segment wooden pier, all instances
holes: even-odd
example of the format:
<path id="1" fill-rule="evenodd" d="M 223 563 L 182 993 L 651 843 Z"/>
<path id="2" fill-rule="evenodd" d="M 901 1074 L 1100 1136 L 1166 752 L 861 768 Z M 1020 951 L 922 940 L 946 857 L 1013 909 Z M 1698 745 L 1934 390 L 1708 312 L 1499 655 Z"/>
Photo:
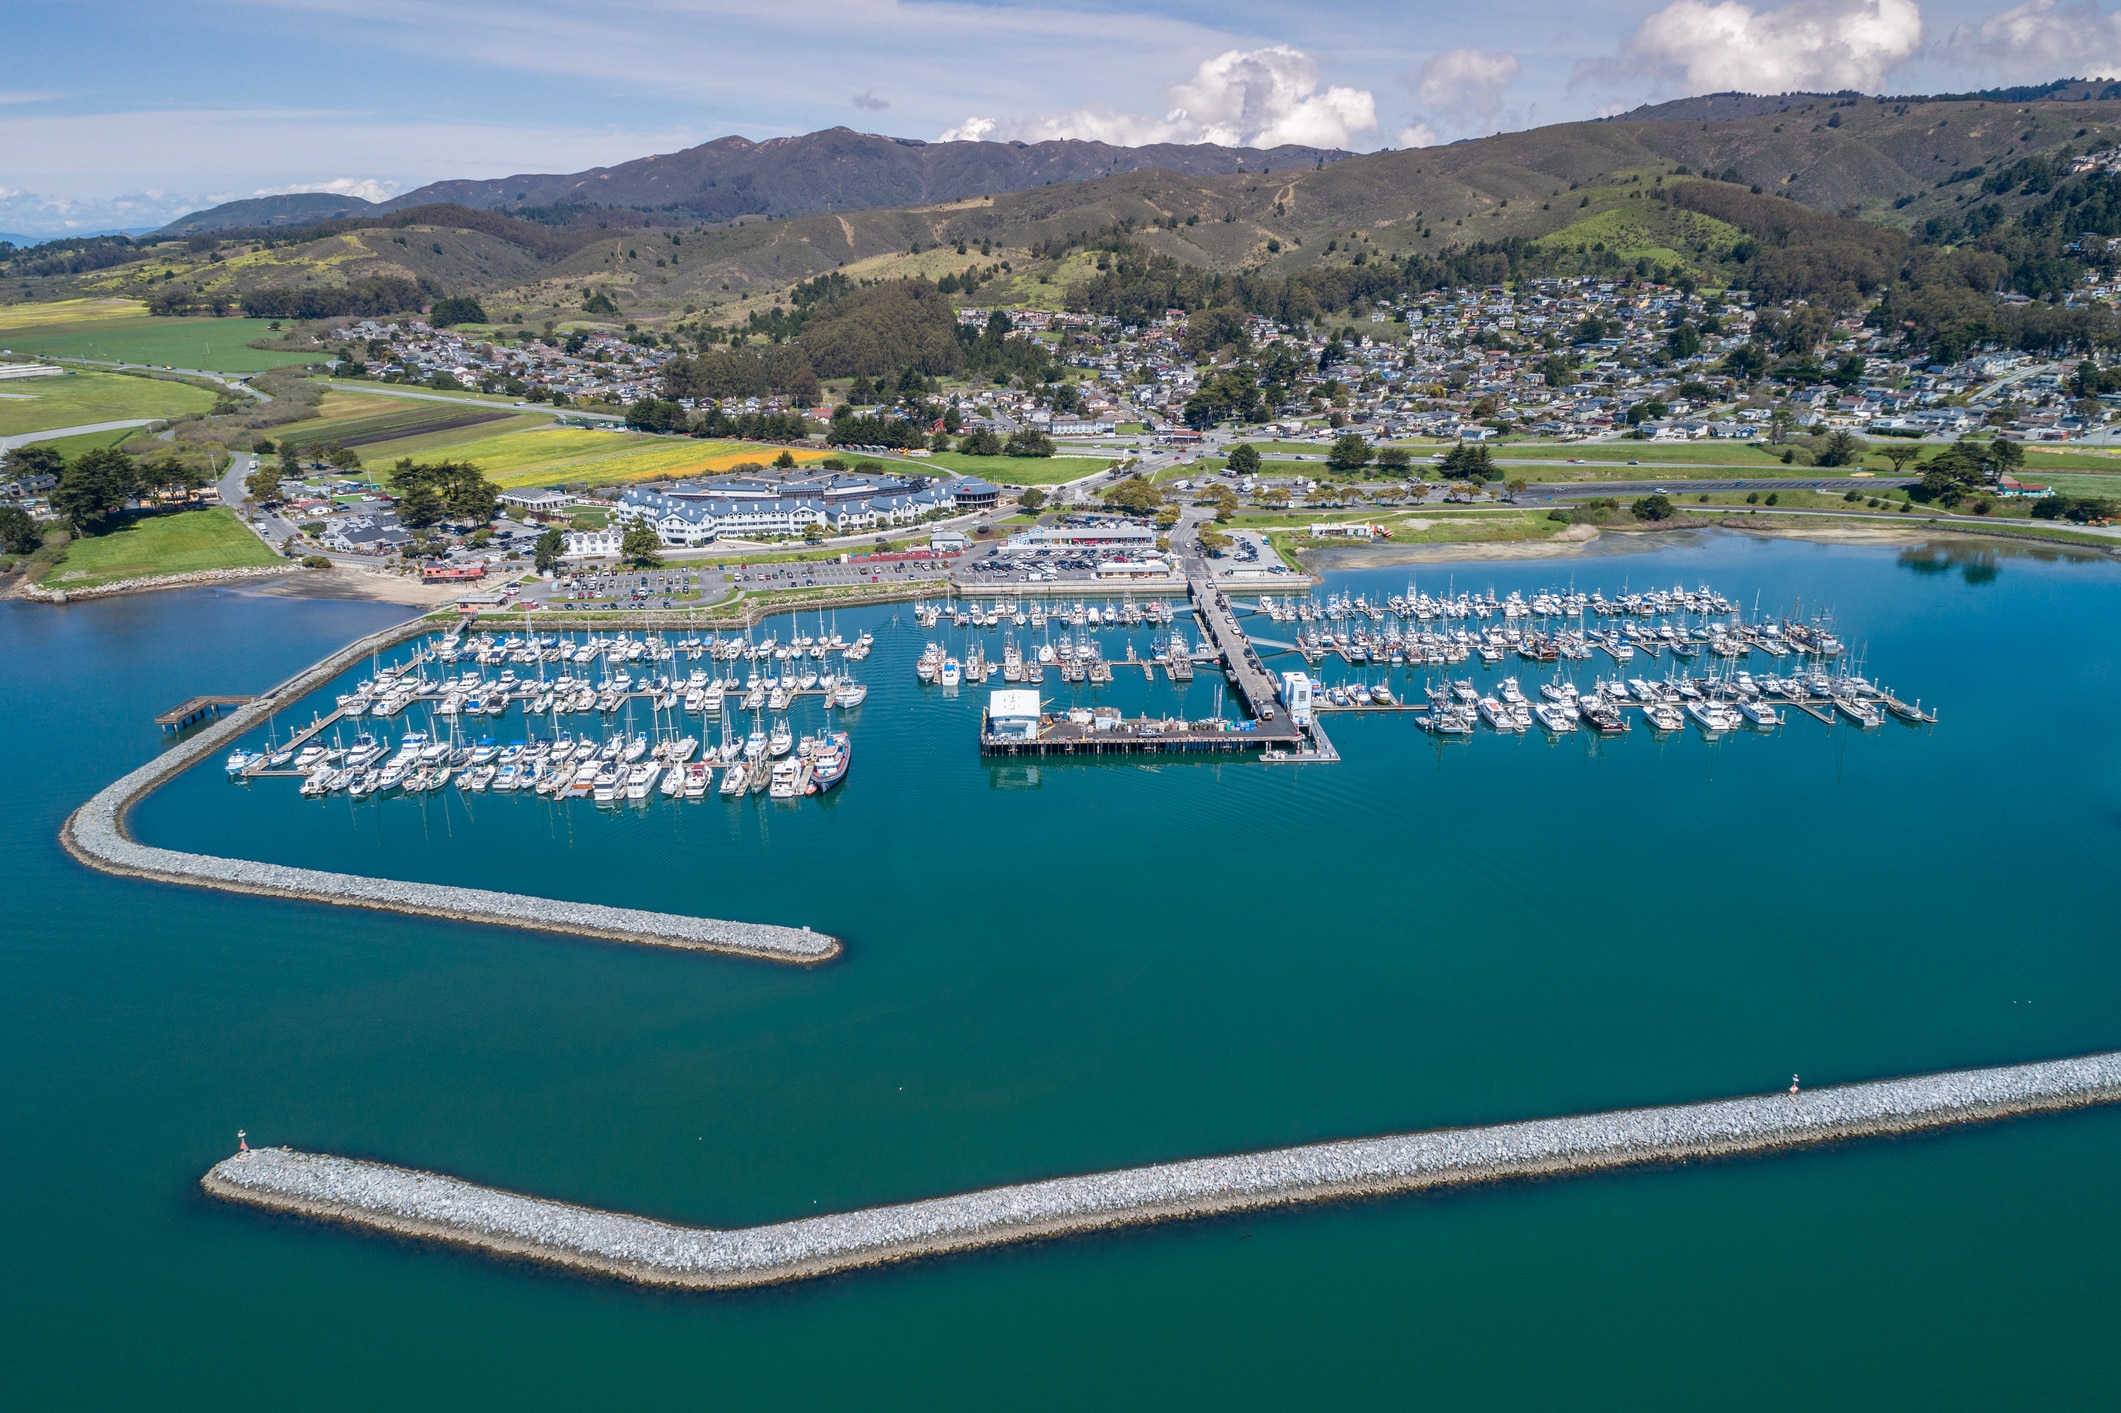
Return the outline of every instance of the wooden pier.
<path id="1" fill-rule="evenodd" d="M 203 695 L 190 698 L 171 710 L 157 715 L 154 719 L 165 733 L 174 733 L 204 719 L 217 716 L 225 709 L 249 704 L 255 698 L 247 695 Z"/>

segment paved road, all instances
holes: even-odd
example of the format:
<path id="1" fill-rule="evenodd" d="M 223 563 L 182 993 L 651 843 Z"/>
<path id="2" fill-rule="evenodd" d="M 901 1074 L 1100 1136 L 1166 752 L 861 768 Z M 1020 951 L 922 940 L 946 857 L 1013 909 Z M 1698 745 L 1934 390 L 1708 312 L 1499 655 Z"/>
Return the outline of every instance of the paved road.
<path id="1" fill-rule="evenodd" d="M 1788 478 L 1712 480 L 1673 477 L 1666 480 L 1587 483 L 1537 483 L 1530 485 L 1518 501 L 1592 498 L 1620 494 L 1647 494 L 1661 490 L 1672 494 L 1706 492 L 1799 490 L 1834 491 L 1890 489 L 1915 484 L 1917 479 L 1879 476 L 1859 478 Z"/>
<path id="2" fill-rule="evenodd" d="M 31 443 L 80 435 L 145 426 L 158 419 L 128 419 L 37 431 L 0 438 L 0 452 Z"/>

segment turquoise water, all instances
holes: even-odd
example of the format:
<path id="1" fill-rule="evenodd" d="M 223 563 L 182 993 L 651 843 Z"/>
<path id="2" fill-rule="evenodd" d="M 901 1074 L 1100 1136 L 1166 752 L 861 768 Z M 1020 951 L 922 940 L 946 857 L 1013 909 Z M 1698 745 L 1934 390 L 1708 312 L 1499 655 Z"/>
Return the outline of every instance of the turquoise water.
<path id="1" fill-rule="evenodd" d="M 676 1297 L 218 1207 L 194 1183 L 244 1126 L 256 1141 L 374 1156 L 594 1205 L 725 1226 L 1124 1164 L 1332 1137 L 1699 1097 L 2120 1047 L 2121 950 L 2110 904 L 2121 770 L 2096 708 L 2114 694 L 2121 569 L 2018 555 L 1928 555 L 1716 536 L 1645 555 L 1419 568 L 1423 588 L 1709 583 L 1750 605 L 1828 604 L 1874 674 L 1940 708 L 1939 726 L 1859 732 L 1800 719 L 1774 736 L 1431 742 L 1401 717 L 1336 718 L 1339 767 L 986 765 L 973 749 L 980 692 L 921 692 L 909 667 L 926 634 L 873 611 L 878 640 L 849 783 L 822 803 L 702 802 L 610 811 L 498 797 L 354 806 L 197 770 L 142 807 L 143 838 L 264 858 L 818 927 L 848 939 L 846 960 L 817 973 L 163 888 L 83 872 L 53 842 L 66 810 L 160 745 L 149 716 L 192 691 L 257 689 L 401 611 L 226 594 L 148 596 L 62 610 L 0 605 L 0 661 L 18 742 L 0 863 L 14 925 L 4 929 L 8 1259 L 3 1387 L 23 1406 L 177 1403 L 268 1391 L 324 1405 L 573 1404 L 611 1394 L 730 1404 L 949 1406 L 1294 1402 L 1637 1406 L 2108 1403 L 2121 1114 L 2082 1114 L 1832 1152 L 1206 1222 L 974 1255 L 745 1295 Z M 1397 591 L 1405 568 L 1338 575 L 1330 587 Z M 1123 671 L 1113 690 L 1130 710 L 1165 700 Z M 1182 700 L 1189 717 L 1214 706 L 1205 673 Z"/>

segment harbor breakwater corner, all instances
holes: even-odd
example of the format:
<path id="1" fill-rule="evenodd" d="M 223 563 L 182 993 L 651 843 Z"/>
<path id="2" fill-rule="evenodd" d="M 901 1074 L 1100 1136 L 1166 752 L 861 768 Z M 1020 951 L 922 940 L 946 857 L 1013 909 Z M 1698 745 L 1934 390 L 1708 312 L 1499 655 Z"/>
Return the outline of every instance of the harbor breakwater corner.
<path id="1" fill-rule="evenodd" d="M 843 949 L 839 939 L 804 927 L 729 921 L 470 888 L 377 878 L 212 856 L 143 845 L 128 835 L 124 817 L 142 798 L 370 654 L 434 630 L 430 623 L 417 619 L 350 644 L 193 735 L 103 789 L 70 814 L 60 830 L 60 843 L 75 860 L 102 872 L 172 884 L 403 913 L 424 918 L 471 922 L 635 944 L 730 954 L 783 963 L 814 965 L 835 959 Z"/>
<path id="2" fill-rule="evenodd" d="M 443 1175 L 369 1161 L 276 1148 L 243 1151 L 215 1165 L 201 1180 L 204 1191 L 223 1200 L 652 1285 L 709 1290 L 771 1284 L 944 1253 L 1246 1210 L 1754 1154 L 1921 1131 L 2121 1100 L 2121 1052 L 2061 1060 L 1864 1082 L 1818 1090 L 1311 1145 L 1056 1179 L 736 1230 L 695 1228 L 503 1191 Z"/>

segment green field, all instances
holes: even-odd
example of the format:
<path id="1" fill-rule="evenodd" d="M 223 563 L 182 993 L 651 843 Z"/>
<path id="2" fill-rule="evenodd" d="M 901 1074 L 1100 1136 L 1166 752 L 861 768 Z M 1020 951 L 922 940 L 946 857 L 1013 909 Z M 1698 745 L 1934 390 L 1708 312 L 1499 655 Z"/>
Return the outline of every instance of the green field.
<path id="1" fill-rule="evenodd" d="M 2121 452 L 2099 452 L 2087 450 L 2064 452 L 2051 452 L 2027 447 L 2025 454 L 2025 468 L 2028 473 L 2053 469 L 2071 469 L 2103 472 L 2121 475 Z"/>
<path id="2" fill-rule="evenodd" d="M 444 407 L 450 403 L 477 404 L 504 410 L 523 410 L 518 406 L 524 398 L 504 393 L 483 394 L 474 388 L 439 390 L 423 388 L 415 384 L 391 384 L 374 381 L 350 379 L 323 379 L 323 385 L 332 390 L 375 398 L 385 398 L 410 406 Z M 553 409 L 552 416 L 566 416 L 579 409 Z M 407 393 L 425 393 L 424 397 L 410 397 Z M 399 392 L 384 392 L 384 388 L 403 389 Z"/>
<path id="3" fill-rule="evenodd" d="M 414 433 L 392 438 L 385 442 L 364 441 L 353 447 L 366 464 L 380 466 L 404 456 L 423 458 L 441 454 L 454 457 L 458 448 L 474 442 L 485 443 L 513 434 L 544 431 L 552 428 L 551 419 L 532 415 L 521 415 L 493 421 Z"/>
<path id="4" fill-rule="evenodd" d="M 1103 471 L 1113 464 L 1113 459 L 1101 457 L 1079 457 L 1057 456 L 1049 458 L 985 457 L 945 452 L 923 454 L 912 459 L 914 464 L 923 464 L 982 479 L 997 485 L 1007 484 L 1023 486 L 1060 484 Z"/>
<path id="5" fill-rule="evenodd" d="M 1706 440 L 1681 444 L 1644 442 L 1547 444 L 1528 442 L 1490 444 L 1495 460 L 1504 461 L 1535 459 L 1546 461 L 1582 460 L 1588 463 L 1623 463 L 1636 459 L 1647 465 L 1689 465 L 1764 467 L 1779 464 L 1780 448 L 1767 448 L 1764 443 L 1748 443 L 1726 440 Z"/>
<path id="6" fill-rule="evenodd" d="M 81 589 L 135 577 L 213 569 L 275 565 L 283 561 L 225 507 L 132 519 L 106 535 L 73 540 L 65 549 L 64 557 L 41 579 L 44 588 Z"/>
<path id="7" fill-rule="evenodd" d="M 269 321 L 234 317 L 157 318 L 148 316 L 86 319 L 76 322 L 32 322 L 30 313 L 40 308 L 34 305 L 0 306 L 0 349 L 52 357 L 138 363 L 222 372 L 255 372 L 286 365 L 323 361 L 324 354 L 295 354 L 246 348 L 247 342 L 269 335 Z"/>
<path id="8" fill-rule="evenodd" d="M 343 392 L 334 388 L 319 403 L 317 417 L 286 426 L 280 440 L 297 448 L 335 442 L 361 449 L 372 444 L 419 439 L 431 443 L 420 451 L 457 441 L 483 440 L 507 431 L 533 430 L 549 421 L 546 417 L 517 416 L 499 408 L 488 410 L 467 406 Z"/>
<path id="9" fill-rule="evenodd" d="M 544 428 L 453 441 L 444 448 L 434 448 L 418 437 L 363 445 L 358 449 L 366 465 L 382 466 L 399 457 L 446 450 L 450 458 L 472 462 L 503 489 L 578 483 L 597 485 L 722 473 L 743 462 L 770 463 L 783 447 L 734 441 L 669 437 L 569 428 Z M 800 464 L 813 464 L 833 454 L 828 449 L 790 448 Z"/>
<path id="10" fill-rule="evenodd" d="M 2068 472 L 2052 473 L 2043 467 L 2026 467 L 2023 473 L 2026 478 L 2051 486 L 2060 494 L 2069 495 L 2121 498 L 2121 474 L 2072 473 Z"/>
<path id="11" fill-rule="evenodd" d="M 39 441 L 36 445 L 56 451 L 65 459 L 70 460 L 87 451 L 103 447 L 120 446 L 135 456 L 145 455 L 149 446 L 163 445 L 145 434 L 143 428 L 126 428 Z"/>
<path id="12" fill-rule="evenodd" d="M 1350 512 L 1316 518 L 1334 523 L 1367 518 L 1391 527 L 1391 540 L 1379 542 L 1314 539 L 1298 531 L 1268 531 L 1268 538 L 1287 559 L 1292 552 L 1339 548 L 1367 548 L 1375 544 L 1397 545 L 1519 542 L 1548 539 L 1568 528 L 1547 518 L 1545 512 L 1516 511 L 1503 513 L 1423 513 L 1408 518 L 1360 515 Z"/>
<path id="13" fill-rule="evenodd" d="M 172 418 L 188 412 L 204 412 L 216 402 L 215 395 L 184 383 L 106 373 L 78 373 L 65 376 L 0 381 L 0 436 L 134 418 Z"/>

